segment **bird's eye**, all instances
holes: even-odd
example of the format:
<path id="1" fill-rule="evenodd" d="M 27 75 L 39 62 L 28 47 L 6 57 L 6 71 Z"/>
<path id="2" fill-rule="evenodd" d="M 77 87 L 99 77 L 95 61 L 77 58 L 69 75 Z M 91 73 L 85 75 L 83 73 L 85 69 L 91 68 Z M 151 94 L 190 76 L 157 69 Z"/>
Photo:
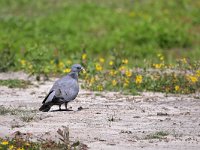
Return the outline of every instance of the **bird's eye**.
<path id="1" fill-rule="evenodd" d="M 81 69 L 81 67 L 77 67 L 77 69 Z"/>

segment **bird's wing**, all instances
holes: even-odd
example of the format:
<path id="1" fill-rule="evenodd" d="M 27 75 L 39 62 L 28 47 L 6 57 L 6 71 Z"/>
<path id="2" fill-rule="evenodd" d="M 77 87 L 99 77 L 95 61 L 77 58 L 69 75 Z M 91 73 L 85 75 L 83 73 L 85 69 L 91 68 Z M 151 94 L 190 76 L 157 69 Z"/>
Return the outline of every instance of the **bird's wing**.
<path id="1" fill-rule="evenodd" d="M 62 98 L 63 97 L 65 101 L 70 101 L 74 99 L 77 95 L 79 91 L 79 86 L 77 81 L 73 79 L 64 81 L 60 84 L 60 89 L 62 94 Z"/>
<path id="2" fill-rule="evenodd" d="M 51 99 L 53 99 L 55 95 L 55 91 L 53 90 L 51 91 L 50 91 L 43 101 L 42 103 L 45 104 L 43 103 L 48 103 L 49 102 L 53 100 Z"/>
<path id="3" fill-rule="evenodd" d="M 64 101 L 68 101 L 72 100 L 77 96 L 79 89 L 78 82 L 70 77 L 68 75 L 67 77 L 59 79 L 59 80 L 55 82 L 49 93 L 45 98 L 43 102 L 44 103 L 52 102 L 55 98 L 56 100 L 59 99 L 63 99 Z"/>
<path id="4" fill-rule="evenodd" d="M 56 81 L 50 90 L 48 94 L 45 98 L 42 103 L 44 103 L 42 104 L 50 102 L 56 97 L 60 97 L 61 96 L 61 92 L 59 88 L 59 85 L 60 81 L 58 81 L 60 80 Z"/>

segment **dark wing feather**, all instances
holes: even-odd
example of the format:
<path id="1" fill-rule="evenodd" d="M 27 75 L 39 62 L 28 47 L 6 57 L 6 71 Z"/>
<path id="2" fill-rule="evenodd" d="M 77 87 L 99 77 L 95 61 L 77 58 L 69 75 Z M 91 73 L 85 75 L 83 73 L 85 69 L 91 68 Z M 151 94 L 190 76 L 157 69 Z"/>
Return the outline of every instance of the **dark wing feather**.
<path id="1" fill-rule="evenodd" d="M 42 103 L 43 105 L 49 96 L 53 91 L 54 90 L 50 91 L 43 101 Z"/>

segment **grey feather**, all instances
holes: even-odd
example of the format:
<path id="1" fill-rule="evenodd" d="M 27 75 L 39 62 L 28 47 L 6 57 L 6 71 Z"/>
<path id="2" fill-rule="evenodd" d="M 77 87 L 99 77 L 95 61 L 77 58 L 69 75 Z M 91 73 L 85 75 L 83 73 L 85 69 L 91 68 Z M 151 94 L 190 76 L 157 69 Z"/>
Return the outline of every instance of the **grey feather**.
<path id="1" fill-rule="evenodd" d="M 83 68 L 81 65 L 77 64 L 76 64 L 72 66 L 71 71 L 69 74 L 63 77 L 54 83 L 54 85 L 53 85 L 45 99 L 44 98 L 43 104 L 40 108 L 39 110 L 42 111 L 49 111 L 49 106 L 51 109 L 51 106 L 55 105 L 59 105 L 59 106 L 65 103 L 67 107 L 67 103 L 73 100 L 77 97 L 79 90 L 78 78 L 78 74 Z M 47 108 L 48 106 L 48 110 Z"/>

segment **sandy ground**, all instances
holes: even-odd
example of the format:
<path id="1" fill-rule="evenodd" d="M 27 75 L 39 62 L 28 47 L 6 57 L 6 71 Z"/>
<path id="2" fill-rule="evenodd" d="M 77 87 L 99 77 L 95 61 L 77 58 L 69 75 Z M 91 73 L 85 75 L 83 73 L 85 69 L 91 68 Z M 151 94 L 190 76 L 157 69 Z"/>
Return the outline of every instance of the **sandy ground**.
<path id="1" fill-rule="evenodd" d="M 27 110 L 25 115 L 34 115 L 33 119 L 29 122 L 23 121 L 21 115 L 0 115 L 0 137 L 7 136 L 12 136 L 14 132 L 19 131 L 23 133 L 31 133 L 35 139 L 40 138 L 48 138 L 57 139 L 57 130 L 63 126 L 68 126 L 70 133 L 70 140 L 75 141 L 79 140 L 81 142 L 87 145 L 89 149 L 98 150 L 137 150 L 141 149 L 154 150 L 154 149 L 161 150 L 200 150 L 200 94 L 184 95 L 168 95 L 160 93 L 149 93 L 151 92 L 142 93 L 139 96 L 123 95 L 119 93 L 107 92 L 97 93 L 81 89 L 77 98 L 72 102 L 69 105 L 73 111 L 59 111 L 43 113 L 38 111 L 42 101 L 56 79 L 51 79 L 51 81 L 40 83 L 36 82 L 27 89 L 12 89 L 1 86 L 0 89 L 0 104 L 7 108 L 22 110 Z M 23 73 L 15 73 L 13 74 L 0 74 L 0 79 L 14 78 L 27 79 L 27 75 Z M 147 138 L 151 135 L 155 135 L 155 133 L 160 131 L 167 133 L 169 134 L 161 139 Z M 57 105 L 51 109 L 54 110 L 58 110 Z M 79 111 L 77 110 L 80 106 L 84 108 Z M 30 110 L 37 110 L 34 113 Z"/>

